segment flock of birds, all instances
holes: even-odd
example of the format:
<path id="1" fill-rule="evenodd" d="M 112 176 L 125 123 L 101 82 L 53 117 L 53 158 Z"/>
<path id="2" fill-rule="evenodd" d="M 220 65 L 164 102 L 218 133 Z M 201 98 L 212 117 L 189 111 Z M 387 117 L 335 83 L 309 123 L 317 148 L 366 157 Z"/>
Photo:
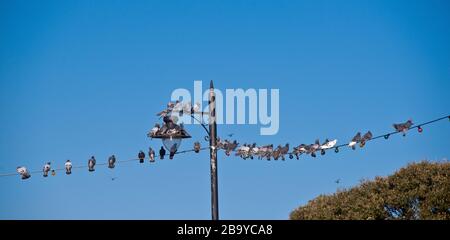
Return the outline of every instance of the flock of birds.
<path id="1" fill-rule="evenodd" d="M 289 152 L 290 149 L 289 142 L 283 146 L 279 144 L 275 149 L 273 144 L 261 146 L 257 146 L 256 143 L 239 145 L 238 141 L 222 140 L 219 137 L 216 148 L 224 150 L 225 154 L 229 157 L 233 151 L 238 156 L 244 159 L 254 159 L 254 158 L 270 160 L 272 159 L 276 160 L 280 159 L 284 161 L 287 154 L 291 160 L 295 156 L 297 160 L 301 154 L 306 154 L 316 158 L 316 152 L 320 151 L 321 155 L 325 155 L 325 150 L 335 148 L 336 153 L 339 149 L 335 147 L 337 143 L 337 139 L 331 140 L 326 139 L 322 144 L 318 139 L 313 144 L 301 144 L 293 148 L 292 152 Z M 348 144 L 349 147 L 355 150 L 357 143 L 362 147 L 373 137 L 372 133 L 369 131 L 363 135 L 359 132 L 354 136 Z M 412 119 L 405 122 L 393 125 L 396 131 L 402 133 L 404 137 L 407 131 L 411 128 L 413 124 Z M 183 133 L 183 128 L 176 124 L 166 115 L 165 125 L 169 130 L 173 128 L 179 129 L 179 133 Z M 21 166 L 16 168 L 22 179 L 27 179 L 32 176 L 25 166 Z M 52 169 L 50 161 L 43 166 L 43 177 L 48 177 L 49 173 L 54 176 L 56 174 L 54 169 Z M 88 171 L 91 172 L 95 171 L 96 160 L 93 155 L 88 161 Z M 108 158 L 108 168 L 115 169 L 116 159 L 115 154 Z M 148 151 L 149 162 L 153 163 L 157 157 L 154 150 L 150 147 Z M 67 175 L 72 174 L 72 162 L 68 159 L 65 164 L 65 170 Z M 140 163 L 144 163 L 147 154 L 140 150 L 137 156 Z M 195 142 L 192 150 L 197 154 L 202 150 L 200 142 Z M 173 159 L 177 151 L 176 145 L 169 150 L 169 159 Z M 167 153 L 164 147 L 161 146 L 159 153 L 159 158 L 163 160 Z M 153 137 L 158 135 L 162 128 L 157 131 L 151 131 L 148 136 Z M 227 136 L 231 137 L 234 135 L 230 134 Z M 419 125 L 419 133 L 421 129 Z"/>

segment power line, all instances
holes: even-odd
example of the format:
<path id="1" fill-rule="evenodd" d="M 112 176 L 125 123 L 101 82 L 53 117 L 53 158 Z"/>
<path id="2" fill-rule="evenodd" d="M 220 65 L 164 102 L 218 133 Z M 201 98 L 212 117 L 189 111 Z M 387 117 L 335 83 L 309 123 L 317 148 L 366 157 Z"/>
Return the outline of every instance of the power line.
<path id="1" fill-rule="evenodd" d="M 130 159 L 122 160 L 118 160 L 114 163 L 123 163 L 137 161 L 141 160 L 138 158 L 132 158 Z M 15 172 L 13 173 L 6 173 L 0 174 L 0 177 L 3 177 L 20 175 L 19 173 Z M 174 155 L 188 153 L 190 152 L 194 152 L 196 150 L 190 149 L 189 150 L 177 151 Z M 88 166 L 86 165 L 80 165 L 78 166 L 72 166 L 72 169 L 79 169 L 88 168 Z M 28 173 L 33 174 L 37 174 L 42 173 L 42 170 L 35 170 Z M 96 166 L 104 166 L 108 165 L 108 162 L 103 162 L 95 165 Z M 50 170 L 59 171 L 64 171 L 67 169 L 63 168 L 55 168 Z M 201 151 L 209 149 L 209 147 L 203 147 L 198 150 Z M 161 156 L 155 154 L 155 158 L 159 158 Z"/>
<path id="2" fill-rule="evenodd" d="M 439 121 L 446 119 L 450 119 L 450 114 L 433 120 L 418 124 L 412 126 L 407 129 L 408 131 L 416 128 L 421 129 L 423 126 L 432 124 Z M 366 142 L 375 140 L 381 138 L 388 139 L 392 135 L 398 134 L 403 132 L 395 131 L 390 132 L 373 137 L 370 139 L 366 140 Z M 322 149 L 318 149 L 315 151 L 323 151 L 334 150 L 338 152 L 340 147 L 341 148 L 349 145 L 344 143 L 330 148 Z M 116 163 L 122 163 L 136 161 L 141 160 L 137 158 L 130 158 L 132 159 L 120 160 L 116 161 Z M 6 173 L 0 174 L 0 177 L 16 176 L 20 174 L 16 172 L 11 173 Z M 188 153 L 197 151 L 193 149 L 187 149 L 189 150 L 177 151 L 175 155 Z M 88 165 L 81 165 L 77 166 L 72 166 L 73 169 L 79 169 L 88 168 Z M 35 174 L 42 173 L 42 170 L 29 171 L 30 174 Z M 51 171 L 64 171 L 66 168 L 56 168 Z M 96 166 L 104 166 L 108 165 L 108 162 L 96 164 Z M 204 147 L 199 149 L 199 151 L 209 150 L 209 147 Z M 294 152 L 289 152 L 286 154 L 290 155 L 295 154 Z M 161 156 L 155 154 L 155 158 L 160 158 Z"/>

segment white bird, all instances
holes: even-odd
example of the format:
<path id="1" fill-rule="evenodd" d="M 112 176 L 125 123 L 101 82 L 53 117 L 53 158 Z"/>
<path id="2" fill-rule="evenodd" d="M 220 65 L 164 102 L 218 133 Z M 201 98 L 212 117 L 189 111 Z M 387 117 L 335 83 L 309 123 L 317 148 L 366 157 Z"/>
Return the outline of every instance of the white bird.
<path id="1" fill-rule="evenodd" d="M 175 112 L 182 112 L 183 108 L 183 104 L 180 102 L 178 100 L 174 106 L 172 111 Z"/>
<path id="2" fill-rule="evenodd" d="M 150 134 L 151 136 L 155 136 L 158 132 L 160 130 L 160 126 L 157 122 L 154 127 L 151 129 Z"/>
<path id="3" fill-rule="evenodd" d="M 201 110 L 201 108 L 200 103 L 195 103 L 193 107 L 192 108 L 192 113 L 200 112 Z"/>
<path id="4" fill-rule="evenodd" d="M 70 160 L 67 160 L 65 164 L 66 174 L 69 175 L 71 174 L 72 164 Z"/>
<path id="5" fill-rule="evenodd" d="M 183 105 L 183 112 L 187 114 L 190 114 L 192 110 L 192 106 L 190 101 L 186 103 Z"/>
<path id="6" fill-rule="evenodd" d="M 332 148 L 336 145 L 337 141 L 337 139 L 330 141 L 327 139 L 326 138 L 325 143 L 323 143 L 320 147 L 320 149 L 328 149 Z"/>
<path id="7" fill-rule="evenodd" d="M 240 156 L 241 158 L 246 159 L 249 155 L 250 147 L 247 146 L 247 144 L 245 144 L 242 146 L 237 148 L 236 155 L 236 156 Z"/>
<path id="8" fill-rule="evenodd" d="M 25 168 L 27 167 L 20 166 L 22 167 L 17 167 L 17 171 L 21 176 L 22 179 L 27 179 L 31 177 L 31 176 L 27 169 Z"/>
<path id="9" fill-rule="evenodd" d="M 51 169 L 51 165 L 50 165 L 51 163 L 49 162 L 45 164 L 43 168 L 43 175 L 44 177 L 48 177 L 48 173 Z"/>

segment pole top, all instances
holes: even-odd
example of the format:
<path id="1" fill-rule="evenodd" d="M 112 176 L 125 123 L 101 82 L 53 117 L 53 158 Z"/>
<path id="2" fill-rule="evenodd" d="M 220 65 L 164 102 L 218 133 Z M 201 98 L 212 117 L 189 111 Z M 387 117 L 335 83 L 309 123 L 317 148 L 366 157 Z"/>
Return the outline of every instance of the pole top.
<path id="1" fill-rule="evenodd" d="M 210 83 L 210 89 L 213 89 L 214 88 L 213 84 L 213 80 L 211 80 Z"/>

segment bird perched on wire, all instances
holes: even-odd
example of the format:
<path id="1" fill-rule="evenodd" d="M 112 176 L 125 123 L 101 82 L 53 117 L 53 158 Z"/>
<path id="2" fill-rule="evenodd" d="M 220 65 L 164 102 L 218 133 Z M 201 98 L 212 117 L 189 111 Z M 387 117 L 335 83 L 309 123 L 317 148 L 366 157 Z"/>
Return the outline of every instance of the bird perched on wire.
<path id="1" fill-rule="evenodd" d="M 304 150 L 304 146 L 300 146 L 300 145 L 298 146 L 293 148 L 293 152 L 291 153 L 297 158 L 295 159 L 299 160 L 299 156 L 303 153 L 301 149 L 300 151 L 300 147 L 303 147 Z M 305 144 L 300 144 L 303 145 Z"/>
<path id="2" fill-rule="evenodd" d="M 145 153 L 141 150 L 140 152 L 139 150 L 138 157 L 140 163 L 144 163 L 145 155 Z"/>
<path id="3" fill-rule="evenodd" d="M 154 150 L 150 147 L 149 148 L 149 153 L 148 151 L 149 157 L 150 162 L 155 162 L 155 154 Z"/>
<path id="4" fill-rule="evenodd" d="M 88 170 L 91 172 L 95 171 L 95 168 L 94 168 L 96 164 L 96 160 L 94 156 L 92 156 L 88 161 Z"/>
<path id="5" fill-rule="evenodd" d="M 49 162 L 45 164 L 43 168 L 43 175 L 44 177 L 48 177 L 48 173 L 51 169 L 51 163 Z"/>
<path id="6" fill-rule="evenodd" d="M 182 110 L 183 114 L 191 114 L 192 108 L 191 102 L 189 101 L 185 103 L 184 103 L 182 107 Z"/>
<path id="7" fill-rule="evenodd" d="M 238 148 L 237 147 L 236 153 L 235 155 L 240 157 L 244 159 L 245 160 L 249 155 L 250 148 L 247 144 L 243 144 L 243 145 Z"/>
<path id="8" fill-rule="evenodd" d="M 289 150 L 289 143 L 288 143 L 283 147 L 279 147 L 280 156 L 284 162 L 285 159 L 285 155 L 288 154 Z"/>
<path id="9" fill-rule="evenodd" d="M 259 147 L 256 146 L 256 143 L 255 143 L 251 146 L 250 151 L 250 158 L 252 159 L 255 157 L 253 156 L 258 156 L 259 152 Z"/>
<path id="10" fill-rule="evenodd" d="M 324 143 L 320 146 L 320 149 L 328 149 L 332 148 L 336 145 L 337 141 L 337 139 L 331 140 L 331 141 L 327 139 L 326 139 Z"/>
<path id="11" fill-rule="evenodd" d="M 356 149 L 356 146 L 355 145 L 361 141 L 361 134 L 359 131 L 352 139 L 348 145 L 350 147 L 354 150 Z"/>
<path id="12" fill-rule="evenodd" d="M 165 151 L 164 147 L 161 146 L 160 150 L 159 151 L 160 159 L 163 160 L 166 153 L 166 149 Z"/>
<path id="13" fill-rule="evenodd" d="M 176 143 L 170 148 L 169 159 L 171 160 L 173 159 L 178 147 L 177 148 L 177 143 Z"/>
<path id="14" fill-rule="evenodd" d="M 199 143 L 198 141 L 194 143 L 194 151 L 195 153 L 199 153 L 199 152 L 201 148 L 200 141 Z"/>
<path id="15" fill-rule="evenodd" d="M 266 145 L 259 148 L 259 152 L 258 154 L 260 159 L 265 158 L 266 158 L 269 162 L 272 156 L 273 150 L 273 144 L 269 144 L 271 145 Z"/>
<path id="16" fill-rule="evenodd" d="M 325 155 L 326 152 L 324 151 L 327 149 L 329 149 L 335 146 L 337 142 L 337 140 L 336 139 L 331 141 L 327 139 L 326 139 L 324 143 L 322 145 L 321 144 L 319 148 L 321 151 L 321 155 Z"/>
<path id="17" fill-rule="evenodd" d="M 228 140 L 222 141 L 220 137 L 217 137 L 216 145 L 217 149 L 221 149 L 225 150 L 226 148 L 227 141 Z"/>
<path id="18" fill-rule="evenodd" d="M 411 119 L 404 123 L 394 124 L 393 125 L 393 126 L 397 132 L 403 132 L 403 136 L 406 136 L 406 132 L 408 131 L 413 124 L 412 120 Z"/>
<path id="19" fill-rule="evenodd" d="M 366 142 L 371 140 L 373 136 L 371 132 L 372 131 L 367 131 L 369 132 L 365 133 L 361 139 L 360 143 L 360 147 L 364 147 L 364 146 Z"/>
<path id="20" fill-rule="evenodd" d="M 278 160 L 280 156 L 280 153 L 281 145 L 277 145 L 279 146 L 274 150 L 272 152 L 272 154 L 271 154 L 274 160 Z"/>
<path id="21" fill-rule="evenodd" d="M 168 102 L 167 107 L 167 109 L 169 112 L 173 110 L 177 104 L 181 103 L 179 102 L 181 101 L 177 100 L 174 102 Z"/>
<path id="22" fill-rule="evenodd" d="M 72 166 L 72 164 L 70 160 L 67 160 L 65 164 L 65 166 L 66 174 L 69 175 L 71 174 Z"/>
<path id="23" fill-rule="evenodd" d="M 230 156 L 231 152 L 236 150 L 239 144 L 235 139 L 233 142 L 230 142 L 226 144 L 226 150 L 225 154 L 228 156 Z"/>
<path id="24" fill-rule="evenodd" d="M 174 106 L 172 110 L 172 112 L 179 113 L 180 116 L 184 115 L 183 114 L 183 103 L 179 101 L 177 101 Z"/>
<path id="25" fill-rule="evenodd" d="M 320 147 L 320 143 L 319 139 L 316 139 L 315 143 L 310 145 L 306 147 L 306 153 L 311 155 L 312 157 L 316 157 L 316 152 L 319 148 Z"/>
<path id="26" fill-rule="evenodd" d="M 115 155 L 113 155 L 109 157 L 108 160 L 108 168 L 112 168 L 111 169 L 115 168 L 115 164 L 116 160 Z"/>
<path id="27" fill-rule="evenodd" d="M 196 103 L 192 106 L 191 113 L 196 113 L 201 111 L 201 107 L 200 103 Z"/>
<path id="28" fill-rule="evenodd" d="M 30 178 L 31 176 L 26 167 L 22 166 L 18 167 L 16 168 L 18 169 L 16 169 L 19 174 L 21 175 L 21 179 L 25 180 L 26 179 Z"/>

